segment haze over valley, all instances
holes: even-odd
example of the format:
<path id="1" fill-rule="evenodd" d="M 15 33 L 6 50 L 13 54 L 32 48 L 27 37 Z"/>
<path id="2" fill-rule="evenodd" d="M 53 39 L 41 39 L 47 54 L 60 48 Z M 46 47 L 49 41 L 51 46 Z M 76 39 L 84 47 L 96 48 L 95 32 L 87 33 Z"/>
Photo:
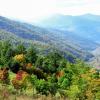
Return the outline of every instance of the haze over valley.
<path id="1" fill-rule="evenodd" d="M 45 48 L 45 50 L 50 50 L 50 48 L 56 48 L 63 52 L 68 53 L 69 53 L 74 56 L 82 59 L 88 61 L 94 60 L 97 55 L 95 55 L 94 51 L 100 47 L 100 38 L 99 40 L 100 34 L 100 30 L 99 29 L 100 25 L 99 20 L 100 20 L 100 16 L 98 15 L 89 14 L 74 16 L 57 14 L 46 18 L 46 19 L 41 21 L 37 23 L 26 23 L 22 21 L 21 22 L 0 16 L 0 39 L 10 39 L 11 41 L 16 43 L 20 41 L 24 43 L 24 44 L 28 44 L 32 43 L 36 45 L 40 48 Z"/>

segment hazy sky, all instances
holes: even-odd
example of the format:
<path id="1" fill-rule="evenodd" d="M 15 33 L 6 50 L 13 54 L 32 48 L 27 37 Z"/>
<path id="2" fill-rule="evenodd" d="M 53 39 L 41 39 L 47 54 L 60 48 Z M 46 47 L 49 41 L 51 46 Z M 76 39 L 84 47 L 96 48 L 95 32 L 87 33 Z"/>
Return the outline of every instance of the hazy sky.
<path id="1" fill-rule="evenodd" d="M 40 19 L 48 16 L 54 14 L 58 13 L 68 15 L 78 15 L 82 14 L 89 13 L 100 15 L 100 0 L 0 0 L 0 15 L 3 16 L 19 19 L 27 21 L 32 21 Z"/>

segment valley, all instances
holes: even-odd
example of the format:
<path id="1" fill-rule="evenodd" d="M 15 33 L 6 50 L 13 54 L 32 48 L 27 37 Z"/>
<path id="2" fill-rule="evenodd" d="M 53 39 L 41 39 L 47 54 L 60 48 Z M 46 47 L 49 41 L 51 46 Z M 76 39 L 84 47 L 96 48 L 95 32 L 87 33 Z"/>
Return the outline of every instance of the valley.
<path id="1" fill-rule="evenodd" d="M 0 100 L 100 100 L 100 0 L 0 0 Z"/>
<path id="2" fill-rule="evenodd" d="M 89 15 L 79 16 L 77 17 L 76 16 L 74 17 L 74 16 L 63 16 L 63 15 L 56 15 L 56 16 L 53 16 L 54 18 L 48 19 L 48 20 L 41 22 L 41 24 L 38 23 L 33 25 L 32 24 L 30 24 L 29 23 L 27 24 L 27 23 L 24 23 L 24 22 L 22 23 L 22 22 L 15 21 L 7 18 L 3 17 L 2 16 L 0 17 L 0 33 L 2 33 L 0 35 L 1 41 L 2 39 L 7 39 L 7 40 L 10 40 L 16 43 L 18 42 L 21 42 L 24 43 L 25 45 L 28 45 L 28 44 L 34 44 L 40 48 L 41 51 L 43 49 L 44 50 L 45 49 L 45 50 L 50 50 L 50 48 L 55 48 L 61 50 L 63 52 L 67 53 L 67 55 L 70 54 L 76 57 L 77 57 L 82 59 L 88 61 L 90 58 L 92 58 L 94 55 L 91 52 L 100 46 L 100 44 L 95 41 L 93 41 L 91 38 L 87 38 L 88 36 L 87 35 L 88 35 L 88 33 L 87 32 L 89 31 L 86 32 L 87 29 L 86 28 L 84 29 L 84 27 L 87 27 L 88 28 L 87 26 L 85 26 L 85 24 L 83 23 L 83 25 L 79 25 L 79 20 L 78 19 L 80 19 L 80 20 L 85 20 L 86 19 L 86 21 L 83 21 L 83 22 L 87 22 L 88 18 L 87 16 L 89 16 Z M 76 28 L 74 31 L 69 30 L 69 28 L 71 29 L 71 27 L 74 27 L 74 26 L 80 26 Z M 87 33 L 87 35 L 86 36 L 82 36 L 82 34 Z M 83 28 L 83 30 L 79 31 L 79 29 L 82 29 Z M 94 24 L 94 22 L 93 25 L 91 25 L 91 29 Z M 81 36 L 78 34 L 79 33 L 81 34 Z M 84 33 L 82 33 L 83 31 L 84 30 Z M 83 17 L 86 16 L 85 18 Z M 93 19 L 93 21 L 95 20 Z M 52 20 L 51 22 L 50 20 Z M 44 25 L 42 23 L 44 23 Z M 69 23 L 71 23 L 70 25 Z M 89 20 L 90 21 L 90 19 Z M 97 23 L 97 21 L 96 22 Z M 90 34 L 90 32 L 89 33 Z"/>
<path id="3" fill-rule="evenodd" d="M 51 19 L 46 20 L 46 22 L 37 23 L 37 24 L 22 22 L 10 19 L 0 16 L 0 100 L 56 100 L 99 100 L 100 96 L 99 89 L 100 91 L 100 47 L 99 32 L 96 27 L 99 27 L 99 22 L 97 22 L 93 15 L 73 16 L 57 15 Z"/>

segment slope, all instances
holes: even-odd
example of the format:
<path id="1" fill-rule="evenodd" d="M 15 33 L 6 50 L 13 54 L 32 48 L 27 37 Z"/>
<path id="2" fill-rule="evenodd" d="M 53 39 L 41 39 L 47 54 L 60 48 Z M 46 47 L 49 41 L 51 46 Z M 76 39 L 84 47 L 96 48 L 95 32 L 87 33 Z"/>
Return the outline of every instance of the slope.
<path id="1" fill-rule="evenodd" d="M 54 31 L 47 29 L 42 28 L 40 27 L 25 23 L 23 23 L 11 20 L 1 16 L 0 19 L 0 30 L 4 31 L 4 33 L 1 32 L 0 35 L 0 37 L 2 37 L 4 38 L 5 35 L 5 39 L 8 38 L 13 40 L 14 41 L 20 40 L 24 42 L 31 43 L 29 42 L 34 43 L 35 43 L 37 46 L 38 42 L 40 47 L 42 43 L 42 48 L 45 48 L 49 46 L 49 50 L 51 48 L 56 48 L 60 50 L 65 52 L 70 53 L 75 56 L 81 58 L 86 59 L 86 60 L 92 57 L 92 55 L 86 51 L 82 50 L 82 49 L 77 43 L 71 42 L 74 40 L 69 40 L 65 39 L 63 35 L 61 34 L 63 33 L 58 33 L 61 31 Z"/>

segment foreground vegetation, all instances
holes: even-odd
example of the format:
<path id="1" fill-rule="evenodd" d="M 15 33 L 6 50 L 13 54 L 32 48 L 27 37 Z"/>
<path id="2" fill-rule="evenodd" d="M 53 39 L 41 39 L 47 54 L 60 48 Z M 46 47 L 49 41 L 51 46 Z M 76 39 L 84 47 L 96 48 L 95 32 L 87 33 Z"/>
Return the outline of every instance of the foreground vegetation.
<path id="1" fill-rule="evenodd" d="M 100 87 L 100 70 L 98 69 L 93 68 L 86 64 L 82 61 L 78 59 L 74 59 L 73 63 L 70 62 L 65 59 L 63 54 L 56 50 L 43 55 L 38 52 L 37 49 L 32 46 L 26 48 L 23 44 L 18 45 L 14 46 L 12 45 L 8 42 L 0 42 L 0 100 L 21 100 L 22 97 L 24 97 L 24 100 L 34 100 L 38 98 L 42 100 L 44 99 L 49 100 L 56 100 L 54 99 L 60 100 L 58 99 L 67 100 L 100 100 L 100 91 L 99 93 Z"/>

